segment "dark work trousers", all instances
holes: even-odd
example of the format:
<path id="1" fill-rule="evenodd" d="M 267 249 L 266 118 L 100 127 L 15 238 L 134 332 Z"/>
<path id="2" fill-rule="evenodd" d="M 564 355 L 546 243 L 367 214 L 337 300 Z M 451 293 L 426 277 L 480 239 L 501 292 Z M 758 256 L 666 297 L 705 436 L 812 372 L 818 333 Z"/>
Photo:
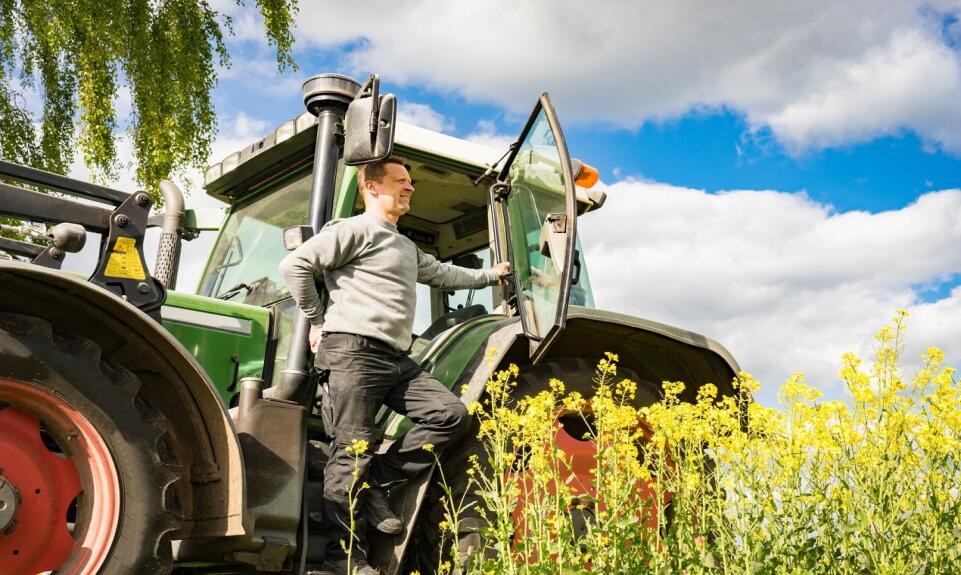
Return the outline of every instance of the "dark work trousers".
<path id="1" fill-rule="evenodd" d="M 422 448 L 426 444 L 432 444 L 438 449 L 462 436 L 470 427 L 465 405 L 450 391 L 403 352 L 375 339 L 344 333 L 325 333 L 321 341 L 322 353 L 317 354 L 317 366 L 329 369 L 328 393 L 324 395 L 325 424 L 334 440 L 330 458 L 325 469 L 324 498 L 328 542 L 327 559 L 343 559 L 350 534 L 350 512 L 348 492 L 354 490 L 354 543 L 352 554 L 355 559 L 366 559 L 367 549 L 366 532 L 367 528 L 364 492 L 358 490 L 366 481 L 374 488 L 388 489 L 404 482 L 431 467 L 435 456 Z M 410 418 L 415 426 L 384 453 L 374 456 L 375 418 L 380 407 L 385 404 L 391 409 Z M 367 452 L 358 456 L 346 450 L 356 439 L 370 442 Z"/>

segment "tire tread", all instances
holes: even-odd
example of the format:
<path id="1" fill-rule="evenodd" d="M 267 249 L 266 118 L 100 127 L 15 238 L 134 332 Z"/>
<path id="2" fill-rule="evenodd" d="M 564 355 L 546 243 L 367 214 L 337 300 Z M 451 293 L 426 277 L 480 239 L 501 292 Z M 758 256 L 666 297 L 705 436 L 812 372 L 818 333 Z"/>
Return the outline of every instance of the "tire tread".
<path id="1" fill-rule="evenodd" d="M 139 514 L 124 508 L 122 520 L 110 558 L 100 572 L 104 575 L 118 575 L 132 573 L 158 575 L 170 573 L 172 567 L 169 537 L 183 522 L 173 484 L 181 478 L 182 468 L 168 445 L 169 424 L 165 416 L 140 394 L 141 381 L 134 373 L 104 353 L 96 342 L 76 334 L 59 331 L 46 320 L 28 315 L 0 312 L 0 329 L 31 351 L 38 361 L 54 371 L 113 421 L 122 440 L 103 434 L 113 452 L 118 445 L 132 453 L 143 466 L 131 466 L 114 452 L 114 458 L 122 484 L 144 486 L 152 493 L 139 495 L 146 498 L 137 500 Z M 117 441 L 135 444 L 131 448 Z M 130 503 L 122 494 L 124 504 Z M 131 532 L 131 522 L 136 528 Z"/>

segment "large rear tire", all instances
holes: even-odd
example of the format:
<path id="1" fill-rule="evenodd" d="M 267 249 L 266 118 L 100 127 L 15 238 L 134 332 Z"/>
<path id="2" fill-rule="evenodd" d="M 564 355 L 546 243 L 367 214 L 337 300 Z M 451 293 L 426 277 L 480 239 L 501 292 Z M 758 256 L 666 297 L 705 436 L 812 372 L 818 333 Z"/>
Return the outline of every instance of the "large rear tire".
<path id="1" fill-rule="evenodd" d="M 494 558 L 484 539 L 483 532 L 486 523 L 477 511 L 484 503 L 479 495 L 468 491 L 471 485 L 467 472 L 471 457 L 476 455 L 478 461 L 486 461 L 485 445 L 477 437 L 479 426 L 475 418 L 469 433 L 456 448 L 446 451 L 441 459 L 445 477 L 455 501 L 464 501 L 468 509 L 460 514 L 457 557 L 452 557 L 453 549 L 441 548 L 442 538 L 439 526 L 444 519 L 443 490 L 439 483 L 440 474 L 436 473 L 430 486 L 412 543 L 411 566 L 423 573 L 435 573 L 443 560 L 450 560 L 456 565 L 465 565 L 469 554 L 483 553 L 485 558 Z M 594 368 L 581 358 L 559 358 L 544 362 L 538 366 L 521 371 L 513 394 L 514 400 L 548 389 L 550 380 L 556 378 L 565 384 L 566 393 L 578 392 L 585 398 L 592 397 L 596 388 Z M 633 370 L 621 367 L 618 372 L 618 379 L 629 379 L 639 384 L 633 404 L 637 407 L 652 404 L 659 399 L 656 387 L 641 381 Z M 588 429 L 579 416 L 561 417 L 561 433 L 568 435 L 567 446 L 580 443 Z M 594 450 L 578 446 L 576 452 L 567 451 L 570 457 L 594 457 Z"/>
<path id="2" fill-rule="evenodd" d="M 4 573 L 15 575 L 54 571 L 61 575 L 165 574 L 171 571 L 170 535 L 182 524 L 173 485 L 180 475 L 180 467 L 167 443 L 168 420 L 140 395 L 141 380 L 123 366 L 122 350 L 111 356 L 90 340 L 54 329 L 49 322 L 30 316 L 0 312 L 0 475 L 16 492 L 16 513 L 0 535 L 0 564 L 5 566 Z"/>

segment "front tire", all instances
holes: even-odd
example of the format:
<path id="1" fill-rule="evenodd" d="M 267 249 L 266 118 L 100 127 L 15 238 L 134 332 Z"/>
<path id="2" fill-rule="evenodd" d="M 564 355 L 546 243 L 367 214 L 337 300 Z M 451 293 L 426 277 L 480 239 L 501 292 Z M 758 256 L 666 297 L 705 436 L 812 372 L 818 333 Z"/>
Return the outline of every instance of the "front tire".
<path id="1" fill-rule="evenodd" d="M 0 561 L 13 575 L 50 571 L 73 575 L 165 574 L 171 571 L 170 535 L 183 523 L 172 484 L 180 477 L 180 468 L 167 444 L 168 420 L 140 395 L 141 380 L 122 365 L 122 350 L 110 356 L 91 340 L 54 329 L 48 321 L 25 315 L 0 312 L 0 474 L 17 492 L 16 515 L 0 536 Z"/>

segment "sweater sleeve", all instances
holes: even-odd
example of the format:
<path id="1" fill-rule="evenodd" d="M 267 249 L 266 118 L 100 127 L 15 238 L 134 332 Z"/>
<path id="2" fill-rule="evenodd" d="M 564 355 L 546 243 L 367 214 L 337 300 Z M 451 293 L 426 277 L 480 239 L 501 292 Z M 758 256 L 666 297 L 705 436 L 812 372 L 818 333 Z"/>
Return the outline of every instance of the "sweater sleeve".
<path id="1" fill-rule="evenodd" d="M 494 269 L 478 270 L 472 269 L 441 262 L 433 256 L 425 253 L 418 249 L 417 254 L 418 274 L 417 281 L 439 289 L 449 289 L 479 288 L 496 284 L 500 278 Z"/>
<path id="2" fill-rule="evenodd" d="M 294 300 L 310 321 L 313 326 L 322 327 L 324 311 L 317 287 L 324 279 L 324 271 L 337 268 L 353 259 L 364 242 L 362 234 L 352 226 L 343 224 L 343 220 L 332 220 L 317 233 L 288 255 L 281 261 L 279 269 Z"/>

